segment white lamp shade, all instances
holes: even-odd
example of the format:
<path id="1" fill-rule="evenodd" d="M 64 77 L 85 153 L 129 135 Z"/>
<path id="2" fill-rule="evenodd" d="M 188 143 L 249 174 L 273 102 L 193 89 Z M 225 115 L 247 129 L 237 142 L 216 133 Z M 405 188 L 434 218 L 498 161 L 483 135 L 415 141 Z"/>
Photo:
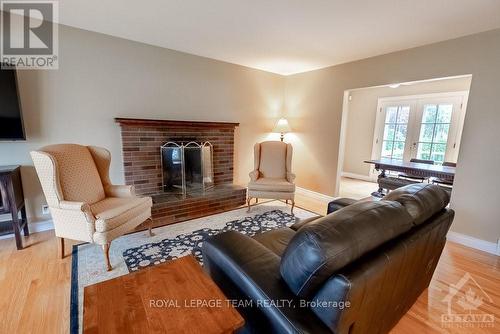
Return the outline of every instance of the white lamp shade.
<path id="1" fill-rule="evenodd" d="M 287 120 L 284 118 L 282 118 L 278 120 L 273 130 L 274 133 L 287 133 L 292 131 L 289 125 Z"/>

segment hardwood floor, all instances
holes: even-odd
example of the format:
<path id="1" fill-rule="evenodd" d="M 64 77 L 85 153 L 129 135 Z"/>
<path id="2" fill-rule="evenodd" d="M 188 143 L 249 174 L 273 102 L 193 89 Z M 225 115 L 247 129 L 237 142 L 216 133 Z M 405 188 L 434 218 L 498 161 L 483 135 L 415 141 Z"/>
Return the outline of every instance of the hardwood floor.
<path id="1" fill-rule="evenodd" d="M 500 257 L 448 242 L 439 263 L 430 286 L 419 298 L 410 310 L 393 329 L 392 333 L 500 333 Z M 67 333 L 69 328 L 70 278 L 71 260 L 71 241 L 66 248 L 66 257 L 60 260 L 57 255 L 57 241 L 52 231 L 33 234 L 23 241 L 29 246 L 20 251 L 16 250 L 14 239 L 0 240 L 0 312 L 2 319 L 0 323 L 0 333 Z M 476 313 L 492 314 L 495 318 L 494 327 L 482 328 L 478 324 L 470 328 L 443 328 L 440 315 L 447 313 L 447 304 L 442 301 L 447 294 L 450 284 L 457 284 L 467 271 L 488 296 L 481 296 L 482 301 Z M 326 203 L 315 201 L 298 196 L 297 203 L 301 207 L 324 214 L 326 210 Z M 458 292 L 457 297 L 462 297 L 467 289 Z"/>
<path id="2" fill-rule="evenodd" d="M 362 180 L 344 177 L 341 177 L 340 185 L 339 190 L 339 197 L 344 197 L 358 199 L 369 197 L 372 192 L 378 190 L 378 184 L 375 182 L 362 181 Z"/>

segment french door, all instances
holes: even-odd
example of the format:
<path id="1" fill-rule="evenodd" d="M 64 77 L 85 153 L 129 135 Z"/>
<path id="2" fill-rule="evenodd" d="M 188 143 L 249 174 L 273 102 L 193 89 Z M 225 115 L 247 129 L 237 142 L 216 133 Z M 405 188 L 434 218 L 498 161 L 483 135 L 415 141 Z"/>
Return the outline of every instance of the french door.
<path id="1" fill-rule="evenodd" d="M 450 97 L 446 98 L 438 98 L 422 100 L 417 109 L 417 119 L 420 122 L 415 125 L 419 128 L 412 140 L 412 157 L 427 160 L 433 160 L 436 164 L 441 164 L 446 161 L 455 162 L 458 156 L 458 152 L 457 148 L 459 139 L 457 136 L 460 128 L 461 131 L 460 117 L 463 101 L 460 97 Z"/>
<path id="2" fill-rule="evenodd" d="M 407 161 L 413 158 L 432 160 L 437 164 L 441 164 L 446 161 L 456 162 L 463 121 L 467 92 L 458 92 L 454 93 L 432 94 L 415 97 L 387 98 L 379 99 L 375 127 L 372 154 L 372 159 L 385 158 Z"/>

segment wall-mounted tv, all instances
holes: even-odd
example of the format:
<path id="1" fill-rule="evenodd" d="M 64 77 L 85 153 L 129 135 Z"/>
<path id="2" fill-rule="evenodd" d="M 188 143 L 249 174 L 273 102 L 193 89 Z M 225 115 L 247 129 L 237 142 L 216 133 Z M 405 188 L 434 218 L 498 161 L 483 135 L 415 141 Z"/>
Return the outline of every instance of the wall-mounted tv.
<path id="1" fill-rule="evenodd" d="M 26 140 L 25 135 L 22 117 L 21 105 L 19 95 L 17 81 L 17 74 L 15 68 L 10 68 L 5 64 L 1 64 L 0 73 L 0 140 L 6 141 L 21 140 Z"/>

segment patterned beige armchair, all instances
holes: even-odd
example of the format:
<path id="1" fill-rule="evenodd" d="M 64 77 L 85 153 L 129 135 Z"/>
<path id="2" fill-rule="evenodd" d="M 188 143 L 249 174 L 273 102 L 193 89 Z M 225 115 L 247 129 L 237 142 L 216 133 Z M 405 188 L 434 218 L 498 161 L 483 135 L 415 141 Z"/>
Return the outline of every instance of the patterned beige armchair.
<path id="1" fill-rule="evenodd" d="M 151 216 L 152 198 L 135 196 L 133 186 L 119 185 L 112 185 L 109 178 L 110 152 L 104 148 L 71 144 L 61 144 L 48 146 L 30 153 L 43 189 L 54 223 L 56 236 L 61 240 L 59 244 L 61 259 L 64 255 L 64 238 L 73 239 L 97 244 L 102 246 L 108 271 L 112 269 L 109 259 L 109 250 L 112 240 L 130 231 L 148 219 L 150 222 L 148 234 L 152 235 L 151 228 L 152 223 Z"/>
<path id="2" fill-rule="evenodd" d="M 267 142 L 257 143 L 254 147 L 254 169 L 249 175 L 251 180 L 248 185 L 247 204 L 250 212 L 250 202 L 252 198 L 256 198 L 257 203 L 259 198 L 274 199 L 280 199 L 292 202 L 291 212 L 293 213 L 295 188 L 294 180 L 296 175 L 291 172 L 291 166 L 293 149 L 291 144 L 278 141 L 265 141 Z"/>

